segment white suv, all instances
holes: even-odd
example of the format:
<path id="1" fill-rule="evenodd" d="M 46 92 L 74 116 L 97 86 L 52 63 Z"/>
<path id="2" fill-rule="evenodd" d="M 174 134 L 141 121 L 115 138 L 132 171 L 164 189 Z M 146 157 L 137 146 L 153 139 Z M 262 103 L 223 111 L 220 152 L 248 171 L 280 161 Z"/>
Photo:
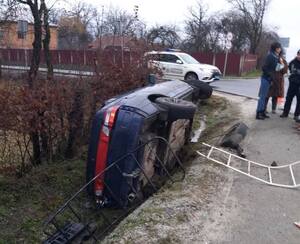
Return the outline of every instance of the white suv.
<path id="1" fill-rule="evenodd" d="M 216 80 L 219 80 L 222 74 L 216 66 L 205 64 L 200 63 L 190 55 L 186 53 L 175 51 L 153 51 L 145 53 L 148 64 L 151 68 L 158 68 L 162 73 L 164 79 L 194 80 L 200 80 L 209 83 Z"/>

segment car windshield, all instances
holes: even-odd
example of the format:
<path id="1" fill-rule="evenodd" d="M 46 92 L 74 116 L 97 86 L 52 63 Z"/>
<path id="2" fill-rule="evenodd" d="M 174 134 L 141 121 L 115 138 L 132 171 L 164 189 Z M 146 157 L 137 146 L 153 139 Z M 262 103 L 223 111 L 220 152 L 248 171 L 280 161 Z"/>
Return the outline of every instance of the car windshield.
<path id="1" fill-rule="evenodd" d="M 199 62 L 191 56 L 187 54 L 178 54 L 179 57 L 183 60 L 184 60 L 185 63 L 190 64 L 199 64 Z"/>

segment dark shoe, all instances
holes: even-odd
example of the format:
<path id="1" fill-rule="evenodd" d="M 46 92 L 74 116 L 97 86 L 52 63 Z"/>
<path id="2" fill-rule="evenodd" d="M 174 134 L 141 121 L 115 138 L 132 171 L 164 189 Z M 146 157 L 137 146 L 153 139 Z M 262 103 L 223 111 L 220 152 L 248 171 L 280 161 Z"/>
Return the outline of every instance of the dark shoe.
<path id="1" fill-rule="evenodd" d="M 288 116 L 288 114 L 284 113 L 283 113 L 279 116 L 282 118 L 287 118 Z"/>
<path id="2" fill-rule="evenodd" d="M 294 115 L 294 118 L 293 118 L 296 122 L 299 118 L 299 116 Z"/>
<path id="3" fill-rule="evenodd" d="M 269 118 L 271 117 L 266 114 L 267 113 L 262 113 L 262 114 L 264 117 L 265 118 Z"/>
<path id="4" fill-rule="evenodd" d="M 276 114 L 276 110 L 272 110 L 272 114 Z"/>
<path id="5" fill-rule="evenodd" d="M 264 114 L 259 112 L 257 112 L 256 115 L 256 119 L 259 120 L 264 120 L 265 118 Z"/>

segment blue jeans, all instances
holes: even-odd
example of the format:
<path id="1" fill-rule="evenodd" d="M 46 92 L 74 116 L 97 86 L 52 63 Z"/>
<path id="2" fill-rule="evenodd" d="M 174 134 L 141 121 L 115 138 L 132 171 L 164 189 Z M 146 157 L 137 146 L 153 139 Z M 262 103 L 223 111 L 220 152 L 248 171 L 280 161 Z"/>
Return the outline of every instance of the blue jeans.
<path id="1" fill-rule="evenodd" d="M 257 112 L 263 112 L 265 111 L 265 107 L 266 99 L 267 98 L 270 86 L 270 82 L 266 79 L 263 77 L 261 77 L 261 81 L 259 93 L 259 98 L 257 106 Z"/>

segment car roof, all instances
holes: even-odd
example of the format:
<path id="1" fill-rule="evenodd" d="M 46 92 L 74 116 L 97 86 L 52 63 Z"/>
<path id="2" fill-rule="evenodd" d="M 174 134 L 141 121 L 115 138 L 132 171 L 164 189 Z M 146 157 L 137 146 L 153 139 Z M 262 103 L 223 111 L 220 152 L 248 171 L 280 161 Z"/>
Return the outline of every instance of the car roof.
<path id="1" fill-rule="evenodd" d="M 184 52 L 172 51 L 149 51 L 151 52 L 147 52 L 146 55 L 151 54 L 188 54 Z"/>

